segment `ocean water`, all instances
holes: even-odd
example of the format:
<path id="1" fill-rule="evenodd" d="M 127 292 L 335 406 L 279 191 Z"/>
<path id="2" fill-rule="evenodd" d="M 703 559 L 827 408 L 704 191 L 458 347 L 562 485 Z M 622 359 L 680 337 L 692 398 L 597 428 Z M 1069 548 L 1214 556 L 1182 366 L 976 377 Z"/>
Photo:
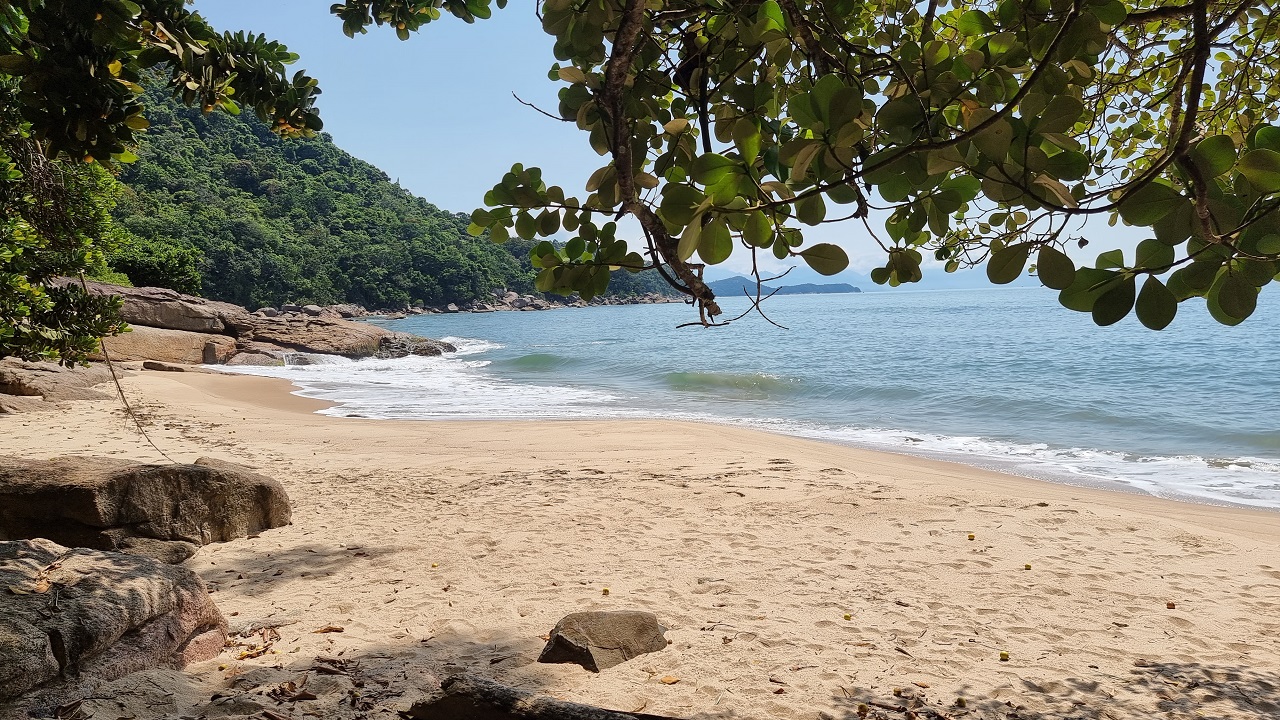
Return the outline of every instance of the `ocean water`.
<path id="1" fill-rule="evenodd" d="M 1060 308 L 1052 291 L 1035 288 L 774 297 L 765 309 L 784 330 L 753 315 L 723 328 L 676 327 L 695 318 L 692 308 L 679 304 L 608 307 L 532 312 L 419 316 L 382 323 L 390 329 L 450 340 L 461 349 L 453 356 L 379 361 L 311 358 L 320 364 L 237 370 L 290 379 L 302 395 L 337 402 L 327 415 L 397 419 L 673 418 L 726 423 L 864 447 L 928 456 L 1054 481 L 1115 487 L 1185 500 L 1280 509 L 1280 301 L 1264 293 L 1256 316 L 1236 328 L 1222 327 L 1189 302 L 1169 330 L 1151 333 L 1131 318 L 1111 328 L 1096 328 L 1088 316 Z M 745 301 L 729 299 L 726 310 L 745 309 Z"/>

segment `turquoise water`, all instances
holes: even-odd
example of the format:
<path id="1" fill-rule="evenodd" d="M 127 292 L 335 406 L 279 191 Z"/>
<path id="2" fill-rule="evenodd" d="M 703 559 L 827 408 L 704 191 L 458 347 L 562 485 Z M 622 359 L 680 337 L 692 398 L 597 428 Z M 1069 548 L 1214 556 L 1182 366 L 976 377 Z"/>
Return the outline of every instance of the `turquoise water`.
<path id="1" fill-rule="evenodd" d="M 418 316 L 385 324 L 392 329 L 454 340 L 462 352 L 450 357 L 345 362 L 250 371 L 290 378 L 309 396 L 337 401 L 330 415 L 381 418 L 667 417 L 729 423 L 862 446 L 943 458 L 1058 481 L 1119 486 L 1169 497 L 1280 508 L 1280 385 L 1274 377 L 1280 368 L 1280 304 L 1265 294 L 1257 316 L 1235 329 L 1219 326 L 1201 309 L 1187 305 L 1169 330 L 1155 334 L 1130 319 L 1110 328 L 1096 328 L 1088 317 L 1058 307 L 1053 293 L 1039 288 L 775 297 L 765 308 L 786 331 L 753 316 L 723 328 L 676 328 L 695 316 L 687 305 L 624 306 L 538 312 Z"/>

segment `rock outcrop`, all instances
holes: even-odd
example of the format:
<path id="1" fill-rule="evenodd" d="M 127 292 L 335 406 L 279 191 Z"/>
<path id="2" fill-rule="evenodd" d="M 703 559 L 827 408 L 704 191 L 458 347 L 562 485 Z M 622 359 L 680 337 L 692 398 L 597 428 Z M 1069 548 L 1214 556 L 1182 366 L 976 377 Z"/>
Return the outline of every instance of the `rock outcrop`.
<path id="1" fill-rule="evenodd" d="M 166 288 L 146 287 L 134 288 L 90 281 L 87 285 L 90 293 L 98 295 L 119 295 L 123 298 L 122 318 L 131 325 L 170 329 L 201 333 L 236 335 L 253 325 L 251 316 L 244 307 L 183 294 Z M 79 280 L 63 280 L 79 284 Z"/>
<path id="2" fill-rule="evenodd" d="M 0 359 L 0 394 L 38 399 L 51 403 L 72 400 L 108 399 L 113 396 L 88 388 L 113 381 L 109 368 L 99 366 L 86 368 L 67 368 L 48 362 L 26 362 L 12 358 Z"/>
<path id="3" fill-rule="evenodd" d="M 0 540 L 46 538 L 64 545 L 144 554 L 177 563 L 194 553 L 200 545 L 242 537 L 291 523 L 291 506 L 281 483 L 231 463 L 201 457 L 195 464 L 152 465 L 132 463 L 118 459 L 76 456 L 39 461 L 0 456 Z"/>
<path id="4" fill-rule="evenodd" d="M 103 339 L 109 357 L 114 361 L 153 360 L 162 362 L 186 364 L 223 364 L 237 353 L 236 339 L 222 335 L 135 325 L 128 332 Z M 104 356 L 99 352 L 89 356 L 94 360 L 105 360 Z"/>
<path id="5" fill-rule="evenodd" d="M 549 639 L 538 659 L 541 663 L 576 663 L 595 673 L 643 654 L 659 651 L 666 647 L 665 630 L 652 613 L 637 611 L 619 611 L 609 612 L 597 611 L 572 613 L 561 619 L 549 634 Z"/>
<path id="6" fill-rule="evenodd" d="M 284 305 L 280 309 L 264 308 L 252 313 L 239 306 L 204 299 L 161 288 L 130 288 L 95 282 L 87 284 L 91 293 L 120 295 L 123 299 L 122 317 L 131 325 L 134 331 L 106 339 L 107 351 L 113 360 L 148 360 L 184 364 L 281 364 L 285 353 L 295 352 L 339 355 L 351 358 L 376 356 L 399 357 L 410 354 L 436 354 L 453 350 L 449 345 L 417 337 L 398 335 L 378 326 L 343 319 L 367 314 L 362 307 L 348 304 L 326 306 L 310 305 Z M 231 363 L 240 354 L 252 355 L 239 362 Z"/>
<path id="7" fill-rule="evenodd" d="M 380 350 L 374 355 L 381 359 L 405 357 L 410 355 L 427 356 L 438 356 L 448 352 L 455 352 L 457 348 L 452 344 L 441 341 L 417 337 L 412 335 L 394 334 L 393 336 L 384 340 Z"/>
<path id="8" fill-rule="evenodd" d="M 191 662 L 208 659 L 220 653 L 225 641 L 226 622 L 210 599 L 205 585 L 191 570 L 132 555 L 79 548 L 71 549 L 45 539 L 0 542 L 0 617 L 0 702 L 35 691 L 32 704 L 58 702 L 57 686 L 71 680 L 112 680 L 136 671 L 159 667 L 179 668 Z"/>
<path id="9" fill-rule="evenodd" d="M 394 333 L 375 325 L 308 315 L 284 315 L 274 318 L 260 318 L 252 330 L 239 337 L 253 342 L 266 343 L 298 352 L 332 354 L 355 358 L 372 356 L 380 350 L 384 339 L 390 339 Z"/>

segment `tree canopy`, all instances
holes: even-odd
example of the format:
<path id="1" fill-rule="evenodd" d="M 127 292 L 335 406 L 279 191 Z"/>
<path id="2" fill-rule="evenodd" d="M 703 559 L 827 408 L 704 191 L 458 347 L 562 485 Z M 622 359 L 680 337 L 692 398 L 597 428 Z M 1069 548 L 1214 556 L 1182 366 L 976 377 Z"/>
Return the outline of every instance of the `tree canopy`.
<path id="1" fill-rule="evenodd" d="M 313 102 L 319 91 L 314 80 L 302 73 L 286 76 L 285 66 L 296 59 L 284 46 L 251 34 L 217 34 L 181 0 L 0 0 L 0 221 L 0 354 L 30 359 L 55 358 L 68 363 L 82 361 L 100 337 L 121 331 L 116 299 L 92 297 L 73 285 L 53 286 L 49 281 L 60 275 L 75 275 L 103 268 L 102 248 L 117 231 L 108 214 L 114 201 L 113 180 L 101 168 L 135 160 L 136 133 L 146 127 L 139 82 L 146 71 L 163 73 L 170 90 L 187 104 L 197 104 L 206 112 L 219 108 L 235 113 L 245 104 L 282 136 L 309 136 L 321 127 Z"/>
<path id="2" fill-rule="evenodd" d="M 1158 330 L 1173 321 L 1179 302 L 1201 296 L 1218 322 L 1237 325 L 1254 311 L 1258 294 L 1280 271 L 1280 15 L 1274 0 L 983 0 L 543 0 L 538 7 L 544 30 L 555 39 L 550 78 L 563 84 L 554 114 L 578 126 L 605 161 L 576 195 L 544 180 L 539 169 L 514 164 L 472 216 L 472 232 L 535 239 L 570 233 L 567 245 L 539 242 L 533 250 L 539 289 L 590 294 L 605 288 L 611 269 L 667 265 L 668 280 L 696 301 L 706 323 L 721 312 L 700 271 L 739 252 L 801 258 L 820 273 L 835 274 L 849 263 L 838 245 L 804 242 L 805 227 L 857 219 L 886 251 L 886 264 L 871 273 L 874 281 L 894 285 L 919 281 L 926 253 L 953 269 L 985 264 L 990 281 L 1006 284 L 1029 268 L 1071 309 L 1090 313 L 1099 325 L 1115 323 L 1135 309 L 1140 322 Z M 489 17 L 502 0 L 349 0 L 332 6 L 349 36 L 373 25 L 393 27 L 402 40 L 446 11 L 469 22 Z M 1090 242 L 1092 215 L 1137 228 L 1146 236 L 1131 256 L 1112 246 L 1079 268 L 1063 248 Z M 633 249 L 617 237 L 617 220 L 637 220 L 644 241 Z"/>

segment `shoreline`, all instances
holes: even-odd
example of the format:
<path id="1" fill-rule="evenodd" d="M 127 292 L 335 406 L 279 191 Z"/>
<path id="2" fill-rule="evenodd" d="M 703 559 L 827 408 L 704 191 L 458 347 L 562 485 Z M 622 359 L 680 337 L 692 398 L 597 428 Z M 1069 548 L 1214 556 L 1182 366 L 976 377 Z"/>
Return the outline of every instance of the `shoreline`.
<path id="1" fill-rule="evenodd" d="M 293 395 L 288 380 L 215 374 L 139 372 L 121 383 L 156 444 L 180 462 L 208 455 L 244 464 L 283 482 L 294 503 L 294 525 L 229 543 L 210 545 L 186 563 L 204 579 L 242 645 L 180 672 L 150 671 L 117 680 L 84 705 L 99 716 L 248 716 L 282 682 L 302 683 L 320 698 L 291 708 L 353 719 L 344 678 L 310 672 L 319 657 L 345 657 L 389 684 L 371 701 L 392 711 L 453 672 L 470 672 L 527 690 L 611 708 L 688 717 L 853 718 L 859 702 L 894 702 L 899 687 L 942 713 L 965 697 L 975 717 L 1006 717 L 1009 702 L 1033 717 L 1106 710 L 1114 718 L 1221 716 L 1262 720 L 1280 709 L 1280 513 L 1204 505 L 1016 477 L 957 464 L 723 426 L 652 420 L 404 422 L 315 416 L 326 403 Z M 537 664 L 543 634 L 569 611 L 648 609 L 668 628 L 669 647 L 594 675 L 572 665 Z M 159 462 L 113 400 L 78 402 L 71 412 L 25 414 L 8 419 L 0 451 L 28 456 L 92 454 Z M 270 653 L 240 658 L 263 624 L 277 623 Z M 315 633 L 330 624 L 344 632 Z"/>
<path id="2" fill-rule="evenodd" d="M 1054 485 L 1134 495 L 1180 503 L 1217 507 L 1247 509 L 1280 514 L 1280 507 L 1239 502 L 1165 489 L 1162 496 L 1125 480 L 1064 472 L 1056 474 L 1050 471 L 1033 472 L 1034 462 L 1018 458 L 923 449 L 914 450 L 910 447 L 890 447 L 870 441 L 847 440 L 766 428 L 751 428 L 755 432 L 771 436 L 791 438 L 856 450 L 954 464 L 976 470 Z M 221 374 L 277 380 L 287 384 L 286 391 L 290 396 L 318 404 L 310 413 L 337 420 L 364 420 L 376 422 L 443 423 L 471 422 L 482 423 L 600 422 L 604 423 L 636 421 L 668 422 L 733 428 L 738 426 L 730 418 L 675 419 L 656 416 L 635 418 L 601 417 L 582 418 L 560 417 L 515 418 L 499 417 L 458 418 L 454 417 L 392 418 L 374 418 L 358 415 L 330 415 L 320 411 L 341 407 L 343 403 L 306 396 L 307 388 L 289 379 L 255 375 L 222 370 L 216 366 L 203 366 Z"/>

